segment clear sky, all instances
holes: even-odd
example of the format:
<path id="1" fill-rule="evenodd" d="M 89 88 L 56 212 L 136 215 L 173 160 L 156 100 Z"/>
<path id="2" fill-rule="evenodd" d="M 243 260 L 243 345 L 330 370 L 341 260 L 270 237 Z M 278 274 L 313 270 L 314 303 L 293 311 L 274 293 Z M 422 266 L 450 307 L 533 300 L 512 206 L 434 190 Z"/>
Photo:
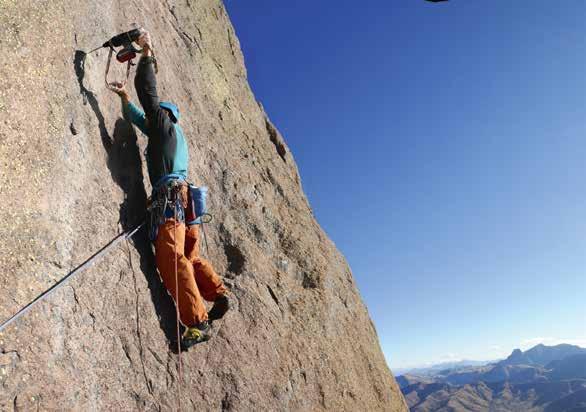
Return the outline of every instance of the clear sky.
<path id="1" fill-rule="evenodd" d="M 484 360 L 504 356 L 516 347 L 526 347 L 539 341 L 586 343 L 586 5 L 585 1 L 511 0 L 474 1 L 458 0 L 435 4 L 420 0 L 318 0 L 225 0 L 243 49 L 253 90 L 285 138 L 299 165 L 304 187 L 320 223 L 347 257 L 380 337 L 383 350 L 392 368 L 463 358 Z"/>

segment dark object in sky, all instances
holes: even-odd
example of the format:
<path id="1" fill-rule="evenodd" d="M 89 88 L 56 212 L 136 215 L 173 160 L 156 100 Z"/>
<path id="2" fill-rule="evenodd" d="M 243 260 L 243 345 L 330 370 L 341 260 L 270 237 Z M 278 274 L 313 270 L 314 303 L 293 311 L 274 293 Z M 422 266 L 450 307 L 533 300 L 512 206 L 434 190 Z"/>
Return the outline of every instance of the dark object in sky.
<path id="1" fill-rule="evenodd" d="M 432 2 L 440 2 L 449 1 L 447 0 L 427 0 L 425 1 Z"/>

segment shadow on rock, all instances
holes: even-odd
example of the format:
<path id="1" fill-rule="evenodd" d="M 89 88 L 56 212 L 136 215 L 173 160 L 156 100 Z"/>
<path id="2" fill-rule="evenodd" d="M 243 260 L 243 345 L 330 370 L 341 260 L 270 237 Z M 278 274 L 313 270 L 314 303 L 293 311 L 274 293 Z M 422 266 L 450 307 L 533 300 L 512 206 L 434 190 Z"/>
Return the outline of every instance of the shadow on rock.
<path id="1" fill-rule="evenodd" d="M 118 119 L 114 128 L 112 144 L 109 148 L 105 146 L 108 156 L 108 166 L 114 180 L 123 191 L 125 195 L 124 201 L 120 207 L 120 222 L 124 231 L 132 230 L 136 225 L 145 220 L 145 208 L 147 197 L 143 182 L 142 165 L 139 148 L 137 144 L 137 136 L 132 126 L 126 120 Z M 176 314 L 174 306 L 157 272 L 155 258 L 146 226 L 133 237 L 134 245 L 140 256 L 140 268 L 145 275 L 155 308 L 159 318 L 160 326 L 171 344 L 176 337 Z"/>
<path id="2" fill-rule="evenodd" d="M 80 88 L 80 92 L 83 97 L 83 101 L 84 105 L 88 103 L 96 116 L 99 125 L 100 135 L 103 145 L 107 150 L 107 146 L 112 144 L 111 139 L 109 135 L 105 124 L 104 117 L 99 107 L 99 105 L 94 93 L 89 90 L 84 86 L 83 82 L 85 75 L 85 61 L 87 54 L 80 50 L 76 50 L 74 58 L 74 66 L 76 75 Z"/>
<path id="3" fill-rule="evenodd" d="M 124 201 L 120 207 L 119 221 L 125 231 L 131 230 L 145 220 L 146 214 L 145 208 L 147 196 L 143 181 L 142 162 L 137 141 L 137 136 L 132 126 L 126 121 L 118 118 L 111 138 L 107 130 L 104 118 L 95 95 L 83 85 L 84 73 L 85 52 L 77 50 L 75 54 L 74 63 L 75 71 L 80 87 L 80 92 L 84 98 L 84 104 L 89 103 L 98 121 L 102 143 L 107 155 L 107 165 L 113 180 L 124 191 Z M 151 295 L 159 320 L 160 325 L 172 347 L 176 337 L 176 314 L 174 306 L 156 270 L 155 258 L 146 228 L 143 228 L 133 236 L 133 243 L 140 257 L 140 267 L 146 278 Z"/>

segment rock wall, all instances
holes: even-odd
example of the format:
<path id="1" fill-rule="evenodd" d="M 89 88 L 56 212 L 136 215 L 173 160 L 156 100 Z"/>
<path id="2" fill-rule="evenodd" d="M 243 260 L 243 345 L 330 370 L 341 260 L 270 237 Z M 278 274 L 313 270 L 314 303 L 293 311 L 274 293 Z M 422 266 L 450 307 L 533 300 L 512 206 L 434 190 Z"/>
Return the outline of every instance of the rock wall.
<path id="1" fill-rule="evenodd" d="M 295 162 L 288 147 L 251 92 L 239 43 L 223 4 L 216 0 L 71 1 L 67 0 L 0 0 L 0 201 L 0 319 L 5 319 L 120 233 L 143 221 L 145 200 L 150 190 L 144 159 L 145 139 L 121 119 L 119 99 L 104 87 L 107 50 L 84 54 L 134 22 L 150 30 L 160 67 L 158 78 L 161 97 L 179 104 L 190 151 L 190 180 L 209 186 L 214 221 L 207 226 L 208 250 L 203 250 L 231 289 L 235 308 L 214 328 L 215 338 L 183 354 L 182 410 L 267 410 L 405 411 L 405 402 L 383 358 L 374 329 L 345 260 L 319 226 L 304 195 Z M 175 332 L 175 312 L 154 268 L 153 252 L 143 229 L 130 241 L 125 243 L 0 334 L 0 410 L 120 410 L 175 410 L 178 396 L 178 356 L 170 344 Z M 114 62 L 112 78 L 124 77 L 123 66 Z"/>

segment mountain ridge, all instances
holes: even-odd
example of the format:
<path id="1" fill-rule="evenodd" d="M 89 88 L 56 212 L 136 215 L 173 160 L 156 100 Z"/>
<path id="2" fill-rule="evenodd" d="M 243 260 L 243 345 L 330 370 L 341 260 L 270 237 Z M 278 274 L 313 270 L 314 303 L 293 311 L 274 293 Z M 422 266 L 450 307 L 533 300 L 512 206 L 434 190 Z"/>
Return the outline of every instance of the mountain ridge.
<path id="1" fill-rule="evenodd" d="M 586 407 L 586 349 L 571 345 L 563 345 L 550 346 L 538 345 L 524 352 L 516 348 L 507 359 L 476 368 L 457 368 L 453 370 L 445 370 L 432 376 L 401 375 L 396 378 L 412 411 L 438 411 L 451 410 L 455 411 L 496 410 L 553 411 Z M 524 365 L 521 361 L 529 362 Z"/>
<path id="2" fill-rule="evenodd" d="M 557 359 L 558 360 L 573 354 L 586 353 L 586 349 L 575 345 L 565 344 L 560 344 L 552 346 L 547 346 L 543 344 L 539 344 L 524 352 L 519 349 L 515 349 L 508 358 L 499 362 L 500 364 L 505 365 L 523 364 L 530 365 L 537 365 L 544 366 L 550 362 Z"/>

